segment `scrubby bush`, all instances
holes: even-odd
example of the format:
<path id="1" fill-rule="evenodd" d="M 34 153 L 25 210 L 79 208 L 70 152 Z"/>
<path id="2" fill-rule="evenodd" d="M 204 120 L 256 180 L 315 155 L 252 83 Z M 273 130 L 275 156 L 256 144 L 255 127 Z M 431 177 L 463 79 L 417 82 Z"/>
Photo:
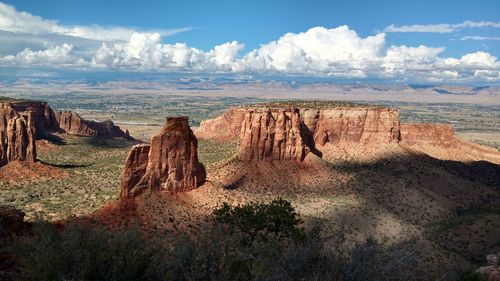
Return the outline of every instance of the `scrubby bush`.
<path id="1" fill-rule="evenodd" d="M 289 201 L 278 198 L 268 203 L 262 203 L 254 202 L 241 206 L 231 207 L 229 204 L 225 203 L 218 209 L 214 211 L 214 218 L 217 222 L 228 225 L 231 231 L 235 231 L 243 235 L 242 243 L 252 243 L 259 239 L 263 240 L 270 239 L 276 239 L 280 240 L 285 238 L 300 239 L 304 234 L 303 229 L 298 226 L 303 222 L 299 217 L 294 208 Z"/>
<path id="2" fill-rule="evenodd" d="M 431 280 L 418 270 L 414 248 L 409 245 L 384 246 L 371 238 L 348 248 L 341 234 L 333 240 L 324 239 L 321 226 L 312 227 L 307 231 L 299 227 L 302 222 L 290 203 L 280 198 L 267 204 L 255 203 L 234 207 L 225 204 L 214 213 L 214 222 L 204 227 L 205 231 L 195 237 L 181 233 L 149 237 L 137 227 L 115 230 L 109 230 L 101 226 L 82 224 L 71 224 L 61 230 L 47 223 L 36 223 L 32 235 L 17 238 L 0 252 L 6 250 L 18 258 L 20 275 L 12 275 L 14 280 L 168 280 L 176 281 L 235 280 L 336 280 L 340 281 L 373 280 Z"/>

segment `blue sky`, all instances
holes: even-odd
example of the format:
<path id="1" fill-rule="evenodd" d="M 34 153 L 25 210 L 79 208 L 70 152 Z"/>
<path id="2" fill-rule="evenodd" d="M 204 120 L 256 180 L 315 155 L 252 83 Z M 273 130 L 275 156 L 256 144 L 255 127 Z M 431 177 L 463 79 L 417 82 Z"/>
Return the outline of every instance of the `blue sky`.
<path id="1" fill-rule="evenodd" d="M 150 71 L 170 72 L 175 71 L 267 73 L 286 75 L 311 75 L 354 78 L 373 77 L 393 81 L 417 80 L 428 81 L 498 81 L 500 48 L 500 1 L 253 1 L 82 1 L 21 0 L 17 1 L 4 1 L 0 9 L 0 57 L 0 67 L 21 67 L 70 68 L 83 70 Z M 218 45 L 223 47 L 217 52 L 209 53 Z M 23 18 L 26 13 L 34 18 Z M 288 33 L 293 34 L 288 38 L 282 38 Z M 139 35 L 131 39 L 133 32 Z M 159 38 L 150 35 L 157 33 Z"/>

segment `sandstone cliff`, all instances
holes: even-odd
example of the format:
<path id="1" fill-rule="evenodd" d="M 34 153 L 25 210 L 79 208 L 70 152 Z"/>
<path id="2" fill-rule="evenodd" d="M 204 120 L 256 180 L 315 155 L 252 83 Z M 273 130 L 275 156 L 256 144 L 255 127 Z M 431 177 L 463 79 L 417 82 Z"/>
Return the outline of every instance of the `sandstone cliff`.
<path id="1" fill-rule="evenodd" d="M 245 161 L 256 160 L 289 160 L 302 161 L 309 152 L 322 156 L 321 147 L 328 143 L 336 144 L 340 142 L 347 142 L 360 143 L 364 145 L 373 145 L 398 142 L 400 133 L 399 112 L 393 109 L 369 106 L 351 105 L 342 104 L 329 106 L 317 105 L 313 103 L 298 107 L 292 106 L 288 104 L 272 103 L 266 106 L 260 106 L 237 108 L 231 109 L 222 116 L 202 122 L 197 132 L 200 137 L 224 140 L 240 136 L 240 147 L 238 158 Z"/>
<path id="2" fill-rule="evenodd" d="M 43 138 L 48 134 L 55 132 L 65 133 L 86 136 L 98 136 L 116 138 L 121 138 L 130 140 L 134 140 L 128 133 L 123 131 L 110 120 L 101 122 L 90 121 L 82 118 L 76 113 L 71 111 L 62 111 L 54 112 L 46 102 L 38 101 L 9 100 L 0 101 L 0 117 L 5 121 L 18 115 L 27 118 L 29 113 L 33 122 L 35 133 L 38 138 Z"/>
<path id="3" fill-rule="evenodd" d="M 115 138 L 121 138 L 130 140 L 134 140 L 128 133 L 123 131 L 110 120 L 99 122 L 92 121 L 86 120 L 81 117 L 76 113 L 72 111 L 59 111 L 55 114 L 58 121 L 59 127 L 67 133 L 76 135 L 87 136 L 97 136 Z"/>
<path id="4" fill-rule="evenodd" d="M 298 109 L 294 109 L 284 110 L 280 109 L 276 110 L 264 109 L 266 110 L 251 110 L 246 113 L 241 129 L 240 142 L 240 149 L 238 154 L 238 158 L 245 161 L 258 160 L 289 160 L 302 161 L 305 157 L 309 150 L 303 138 L 304 131 L 301 125 L 300 115 Z"/>
<path id="5" fill-rule="evenodd" d="M 173 193 L 187 191 L 194 189 L 200 186 L 205 182 L 206 174 L 204 166 L 198 161 L 197 150 L 197 139 L 189 127 L 187 117 L 174 117 L 166 119 L 166 123 L 159 135 L 153 137 L 150 145 L 144 145 L 134 146 L 130 152 L 127 158 L 123 175 L 121 181 L 121 197 L 124 198 L 137 195 L 146 190 L 165 191 Z"/>
<path id="6" fill-rule="evenodd" d="M 25 161 L 36 162 L 35 131 L 30 113 L 29 117 L 15 116 L 9 119 L 0 120 L 0 166 L 12 161 Z"/>
<path id="7" fill-rule="evenodd" d="M 467 142 L 457 137 L 451 125 L 435 124 L 411 123 L 403 123 L 401 126 L 401 139 L 400 143 L 416 149 L 437 158 L 443 158 L 457 160 L 485 160 L 500 164 L 500 152 L 494 149 Z"/>
<path id="8" fill-rule="evenodd" d="M 31 114 L 31 116 L 36 135 L 39 136 L 43 136 L 44 133 L 48 131 L 58 131 L 59 129 L 58 121 L 54 112 L 46 102 L 38 101 L 14 101 L 1 103 L 0 111 L 0 115 L 5 117 L 7 116 L 11 117 L 16 116 L 23 116 L 27 118 L 28 114 Z"/>
<path id="9" fill-rule="evenodd" d="M 242 123 L 248 111 L 248 108 L 230 108 L 228 111 L 224 112 L 221 116 L 211 119 L 204 120 L 200 123 L 200 127 L 196 131 L 196 136 L 200 139 L 207 139 L 228 140 L 239 136 L 240 135 Z"/>
<path id="10" fill-rule="evenodd" d="M 129 192 L 137 185 L 144 175 L 145 175 L 148 163 L 148 157 L 150 149 L 150 144 L 139 144 L 133 146 L 129 152 L 124 166 L 123 174 L 121 180 L 120 198 L 126 198 L 129 196 Z"/>

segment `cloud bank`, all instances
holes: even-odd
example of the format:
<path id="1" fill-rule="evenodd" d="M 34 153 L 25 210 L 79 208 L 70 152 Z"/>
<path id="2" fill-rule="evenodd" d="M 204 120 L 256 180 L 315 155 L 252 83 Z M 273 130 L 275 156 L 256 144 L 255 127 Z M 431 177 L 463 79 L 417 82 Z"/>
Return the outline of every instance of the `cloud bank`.
<path id="1" fill-rule="evenodd" d="M 335 28 L 315 27 L 301 33 L 287 33 L 276 40 L 262 45 L 256 49 L 245 51 L 244 44 L 234 41 L 215 46 L 211 50 L 205 51 L 180 43 L 166 44 L 161 39 L 169 32 L 142 32 L 130 29 L 76 26 L 69 27 L 23 12 L 18 12 L 12 7 L 0 3 L 0 30 L 7 34 L 21 34 L 38 40 L 38 45 L 0 56 L 0 67 L 47 67 L 62 68 L 67 67 L 88 70 L 102 70 L 171 72 L 180 71 L 193 72 L 304 75 L 350 78 L 382 78 L 412 81 L 500 81 L 500 62 L 493 55 L 480 51 L 463 55 L 459 58 L 443 57 L 444 48 L 440 47 L 395 45 L 387 46 L 384 32 L 363 38 L 347 26 L 340 26 Z M 445 31 L 455 28 L 487 26 L 496 26 L 494 22 L 465 22 L 458 25 L 431 27 L 435 30 Z M 393 27 L 392 30 L 416 30 L 416 26 L 404 27 Z M 58 39 L 40 43 L 40 38 L 52 38 L 54 35 Z M 75 37 L 79 40 L 67 40 Z M 93 43 L 87 45 L 89 39 Z M 169 30 L 174 33 L 179 30 Z"/>

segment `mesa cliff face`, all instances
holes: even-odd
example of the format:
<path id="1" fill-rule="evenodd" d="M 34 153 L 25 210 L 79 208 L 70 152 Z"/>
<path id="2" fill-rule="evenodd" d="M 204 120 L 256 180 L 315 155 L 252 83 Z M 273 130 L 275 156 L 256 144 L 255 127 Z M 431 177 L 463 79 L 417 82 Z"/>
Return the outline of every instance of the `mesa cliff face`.
<path id="1" fill-rule="evenodd" d="M 196 136 L 200 139 L 207 139 L 228 140 L 239 136 L 241 131 L 242 123 L 245 117 L 249 110 L 246 108 L 231 108 L 220 116 L 213 119 L 209 119 L 201 121 L 200 126 L 196 132 Z"/>
<path id="2" fill-rule="evenodd" d="M 403 123 L 401 126 L 401 139 L 400 143 L 419 150 L 433 156 L 439 158 L 458 159 L 463 158 L 477 160 L 485 160 L 500 164 L 500 152 L 492 148 L 482 146 L 462 140 L 456 136 L 451 125 L 437 124 L 411 123 Z M 443 154 L 447 157 L 439 157 Z M 467 157 L 461 157 L 461 155 L 465 156 Z"/>
<path id="3" fill-rule="evenodd" d="M 115 138 L 121 138 L 130 140 L 134 140 L 128 133 L 123 131 L 110 120 L 99 122 L 92 121 L 86 120 L 81 117 L 76 113 L 72 111 L 59 111 L 55 114 L 58 121 L 58 126 L 67 133 L 76 135 L 85 136 L 97 136 Z"/>
<path id="4" fill-rule="evenodd" d="M 206 179 L 206 174 L 204 166 L 199 162 L 197 154 L 197 139 L 189 127 L 187 117 L 174 117 L 166 119 L 166 123 L 159 135 L 153 137 L 150 145 L 137 145 L 132 148 L 127 158 L 121 182 L 121 189 L 120 193 L 122 198 L 127 198 L 140 194 L 146 190 L 163 191 L 174 193 L 188 191 L 196 188 L 202 185 Z"/>
<path id="5" fill-rule="evenodd" d="M 15 116 L 9 119 L 2 118 L 0 121 L 0 167 L 12 161 L 23 161 L 36 162 L 35 131 L 30 113 L 29 117 L 19 116 Z"/>
<path id="6" fill-rule="evenodd" d="M 242 161 L 263 160 L 289 160 L 302 161 L 309 152 L 321 156 L 321 147 L 328 143 L 335 144 L 342 142 L 351 142 L 365 145 L 398 142 L 400 135 L 399 111 L 393 109 L 365 106 L 350 106 L 314 107 L 272 106 L 266 107 L 233 108 L 220 117 L 202 122 L 196 134 L 204 138 L 208 137 L 223 140 L 240 136 L 240 149 L 237 157 Z"/>
<path id="7" fill-rule="evenodd" d="M 303 130 L 298 109 L 280 110 L 269 110 L 251 110 L 246 113 L 241 126 L 240 147 L 238 158 L 245 161 L 260 160 L 289 160 L 302 161 L 305 157 L 309 149 L 303 139 Z"/>
<path id="8" fill-rule="evenodd" d="M 42 138 L 46 135 L 53 132 L 57 132 L 85 136 L 98 136 L 114 138 L 121 138 L 130 140 L 134 140 L 128 133 L 123 131 L 110 120 L 101 122 L 90 121 L 82 118 L 76 113 L 71 111 L 62 111 L 54 112 L 46 102 L 38 101 L 31 101 L 13 100 L 0 102 L 0 118 L 7 120 L 15 116 L 22 116 L 27 118 L 30 113 L 33 123 L 36 137 Z"/>

